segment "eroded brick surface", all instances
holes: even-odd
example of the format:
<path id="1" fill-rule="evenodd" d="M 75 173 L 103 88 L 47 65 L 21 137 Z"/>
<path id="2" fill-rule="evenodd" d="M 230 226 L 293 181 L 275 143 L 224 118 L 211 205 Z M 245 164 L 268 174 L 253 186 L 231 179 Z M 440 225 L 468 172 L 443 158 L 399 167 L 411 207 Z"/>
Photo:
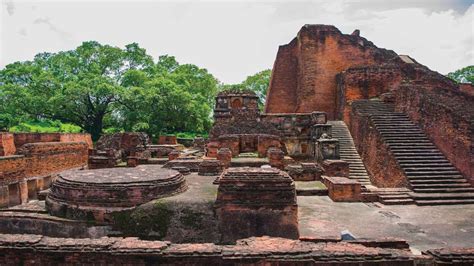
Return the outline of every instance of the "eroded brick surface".
<path id="1" fill-rule="evenodd" d="M 338 242 L 334 243 L 314 243 L 310 241 L 295 240 L 267 237 L 257 237 L 239 240 L 235 245 L 218 245 L 209 243 L 197 244 L 173 244 L 163 241 L 153 241 L 139 240 L 135 238 L 119 238 L 115 237 L 94 239 L 72 239 L 45 237 L 38 235 L 16 235 L 0 234 L 0 260 L 13 264 L 76 264 L 80 263 L 111 264 L 131 264 L 135 265 L 156 264 L 225 264 L 244 263 L 248 265 L 274 264 L 313 265 L 349 263 L 360 265 L 386 264 L 395 265 L 414 265 L 419 264 L 430 265 L 436 263 L 472 263 L 472 249 L 446 249 L 427 251 L 425 256 L 416 256 L 406 249 L 370 247 L 355 243 Z"/>

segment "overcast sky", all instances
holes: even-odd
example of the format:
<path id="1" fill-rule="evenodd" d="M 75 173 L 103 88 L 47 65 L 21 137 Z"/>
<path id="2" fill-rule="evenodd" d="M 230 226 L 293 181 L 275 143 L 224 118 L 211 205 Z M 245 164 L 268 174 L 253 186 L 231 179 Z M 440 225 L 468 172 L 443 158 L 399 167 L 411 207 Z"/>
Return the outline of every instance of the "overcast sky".
<path id="1" fill-rule="evenodd" d="M 278 46 L 290 42 L 304 24 L 332 24 L 348 35 L 355 29 L 360 29 L 361 35 L 380 47 L 391 49 L 400 54 L 407 54 L 434 70 L 444 74 L 474 63 L 474 9 L 473 0 L 418 0 L 404 1 L 400 0 L 346 1 L 297 1 L 259 2 L 253 1 L 189 2 L 179 1 L 169 2 L 147 1 L 79 1 L 75 0 L 49 1 L 20 1 L 2 0 L 0 67 L 13 62 L 33 59 L 34 55 L 41 52 L 54 52 L 74 49 L 84 41 L 93 40 L 123 48 L 128 43 L 136 42 L 156 59 L 163 54 L 174 55 L 180 63 L 192 63 L 207 69 L 221 81 L 228 83 L 240 82 L 247 76 L 268 68 L 272 68 Z"/>

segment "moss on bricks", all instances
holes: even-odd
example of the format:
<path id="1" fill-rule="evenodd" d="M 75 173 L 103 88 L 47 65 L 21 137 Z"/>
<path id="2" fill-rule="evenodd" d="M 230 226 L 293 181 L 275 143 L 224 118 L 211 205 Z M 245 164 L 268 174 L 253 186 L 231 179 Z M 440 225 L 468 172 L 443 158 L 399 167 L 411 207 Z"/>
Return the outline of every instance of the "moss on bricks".
<path id="1" fill-rule="evenodd" d="M 174 212 L 163 202 L 158 200 L 149 204 L 143 205 L 131 211 L 126 211 L 114 213 L 114 227 L 122 232 L 125 236 L 136 236 L 145 239 L 162 239 L 166 236 L 171 220 L 171 218 Z"/>

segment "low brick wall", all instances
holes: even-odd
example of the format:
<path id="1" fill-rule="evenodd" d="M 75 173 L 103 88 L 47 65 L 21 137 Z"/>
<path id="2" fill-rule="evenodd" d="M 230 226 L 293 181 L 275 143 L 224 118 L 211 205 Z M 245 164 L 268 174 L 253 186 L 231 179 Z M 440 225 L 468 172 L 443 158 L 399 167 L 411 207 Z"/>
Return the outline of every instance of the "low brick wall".
<path id="1" fill-rule="evenodd" d="M 60 133 L 60 136 L 59 141 L 62 142 L 85 142 L 90 150 L 91 149 L 93 148 L 93 143 L 91 137 L 91 135 L 87 133 Z"/>
<path id="2" fill-rule="evenodd" d="M 24 156 L 18 155 L 13 155 L 11 156 L 4 156 L 0 157 L 0 185 L 8 185 L 12 183 L 16 183 L 20 181 L 25 178 L 25 173 L 26 161 Z"/>
<path id="3" fill-rule="evenodd" d="M 31 143 L 50 142 L 84 142 L 88 144 L 88 148 L 92 149 L 93 145 L 92 140 L 90 134 L 86 133 L 14 133 L 14 142 L 17 149 L 21 148 L 25 144 Z"/>
<path id="4" fill-rule="evenodd" d="M 31 143 L 25 144 L 22 148 L 18 150 L 18 154 L 25 156 L 26 164 L 25 169 L 26 177 L 41 176 L 73 168 L 81 167 L 87 165 L 88 157 L 88 145 L 84 142 L 48 142 L 46 143 Z"/>
<path id="5" fill-rule="evenodd" d="M 423 261 L 424 265 L 432 265 L 432 257 L 415 256 L 408 249 L 394 249 L 374 247 L 368 247 L 361 244 L 343 242 L 327 243 L 323 242 L 317 243 L 306 241 L 266 237 L 256 237 L 239 240 L 236 245 L 219 245 L 211 243 L 185 244 L 175 244 L 163 241 L 149 241 L 132 238 L 107 237 L 95 239 L 79 239 L 46 237 L 40 235 L 0 234 L 0 261 L 13 265 L 29 265 L 33 264 L 50 265 L 99 264 L 122 265 L 243 265 L 376 265 L 420 265 Z M 468 258 L 458 255 L 458 261 L 468 262 Z M 469 249 L 465 249 L 464 253 L 468 254 Z"/>
<path id="6" fill-rule="evenodd" d="M 345 177 L 329 176 L 323 176 L 324 183 L 328 189 L 328 195 L 333 201 L 338 202 L 352 202 L 361 201 L 361 184 L 358 182 Z"/>

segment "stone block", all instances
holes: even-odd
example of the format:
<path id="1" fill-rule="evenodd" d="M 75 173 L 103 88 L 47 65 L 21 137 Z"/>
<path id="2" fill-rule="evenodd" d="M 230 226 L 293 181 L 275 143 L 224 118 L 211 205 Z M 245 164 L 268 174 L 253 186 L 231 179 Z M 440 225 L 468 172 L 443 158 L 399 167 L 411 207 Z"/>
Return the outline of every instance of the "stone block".
<path id="1" fill-rule="evenodd" d="M 316 124 L 312 126 L 311 127 L 311 139 L 315 141 L 319 139 L 325 134 L 329 137 L 332 137 L 332 126 L 329 124 Z"/>
<path id="2" fill-rule="evenodd" d="M 240 143 L 240 141 L 239 136 L 235 135 L 223 135 L 218 138 L 220 144 L 220 148 L 228 148 L 232 151 L 233 157 L 238 156 L 240 152 L 240 147 L 239 149 Z"/>
<path id="3" fill-rule="evenodd" d="M 243 167 L 241 168 L 229 168 L 219 177 L 219 185 L 217 197 L 215 205 L 219 228 L 221 235 L 221 242 L 226 243 L 231 243 L 246 237 L 266 235 L 295 239 L 299 238 L 298 225 L 298 211 L 296 201 L 296 193 L 293 180 L 284 172 L 274 168 L 257 168 Z"/>
<path id="4" fill-rule="evenodd" d="M 349 163 L 343 160 L 324 160 L 322 166 L 323 164 L 324 171 L 324 175 L 329 176 L 349 177 Z"/>
<path id="5" fill-rule="evenodd" d="M 37 199 L 37 192 L 40 190 L 37 187 L 37 179 L 39 178 L 35 178 L 25 181 L 27 182 L 28 192 L 28 198 L 29 200 L 33 199 Z"/>
<path id="6" fill-rule="evenodd" d="M 219 160 L 224 168 L 228 168 L 230 166 L 232 158 L 232 152 L 227 148 L 222 148 L 218 150 L 217 155 L 217 160 Z"/>
<path id="7" fill-rule="evenodd" d="M 217 157 L 217 153 L 220 146 L 220 143 L 218 142 L 209 142 L 206 146 L 206 156 L 208 157 L 215 158 Z"/>
<path id="8" fill-rule="evenodd" d="M 9 195 L 8 186 L 6 185 L 0 185 L 0 208 L 5 208 L 9 206 Z"/>
<path id="9" fill-rule="evenodd" d="M 321 175 L 323 171 L 323 170 L 318 164 L 314 163 L 300 163 L 302 164 L 294 165 L 289 165 L 285 167 L 285 171 L 296 181 L 310 181 L 321 180 Z"/>
<path id="10" fill-rule="evenodd" d="M 312 122 L 316 124 L 326 124 L 327 122 L 327 113 L 325 112 L 316 111 L 311 113 Z"/>
<path id="11" fill-rule="evenodd" d="M 169 161 L 175 160 L 176 159 L 180 156 L 180 152 L 176 150 L 174 150 L 168 154 L 168 157 Z"/>
<path id="12" fill-rule="evenodd" d="M 339 202 L 353 202 L 360 201 L 361 197 L 361 184 L 354 180 L 349 179 L 345 177 L 335 177 L 323 176 L 324 183 L 328 189 L 328 194 L 330 198 L 334 201 Z"/>
<path id="13" fill-rule="evenodd" d="M 178 144 L 176 136 L 159 136 L 158 140 L 158 144 L 161 145 L 166 144 L 170 145 L 174 145 Z"/>
<path id="14" fill-rule="evenodd" d="M 279 136 L 263 134 L 262 135 L 258 135 L 257 140 L 258 144 L 257 149 L 259 158 L 260 157 L 267 157 L 267 152 L 269 148 L 281 148 L 281 139 Z"/>
<path id="15" fill-rule="evenodd" d="M 222 172 L 223 168 L 223 167 L 220 161 L 216 159 L 210 159 L 208 160 L 203 160 L 199 165 L 199 169 L 198 174 L 204 176 L 211 176 L 218 175 Z"/>
<path id="16" fill-rule="evenodd" d="M 316 150 L 315 148 L 316 156 L 315 156 L 319 162 L 320 161 L 328 159 L 338 159 L 340 158 L 339 151 L 339 141 L 336 139 L 330 139 L 320 138 L 316 143 Z"/>
<path id="17" fill-rule="evenodd" d="M 138 166 L 139 162 L 139 158 L 138 157 L 130 156 L 127 159 L 127 166 L 130 167 L 134 167 Z"/>
<path id="18" fill-rule="evenodd" d="M 270 148 L 267 153 L 269 161 L 269 164 L 273 167 L 280 169 L 283 169 L 284 167 L 284 153 L 281 149 L 277 148 Z"/>
<path id="19" fill-rule="evenodd" d="M 28 202 L 28 188 L 26 180 L 22 180 L 24 181 L 19 182 L 19 188 L 20 198 L 21 204 L 24 204 Z"/>

